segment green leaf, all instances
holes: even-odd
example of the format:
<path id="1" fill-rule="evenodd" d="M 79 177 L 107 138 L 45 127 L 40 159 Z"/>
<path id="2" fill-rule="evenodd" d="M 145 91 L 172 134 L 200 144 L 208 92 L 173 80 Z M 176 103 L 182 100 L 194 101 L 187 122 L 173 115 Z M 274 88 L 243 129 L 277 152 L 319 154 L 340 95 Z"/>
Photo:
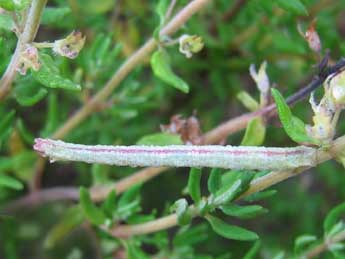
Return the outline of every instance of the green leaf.
<path id="1" fill-rule="evenodd" d="M 12 18 L 11 15 L 2 13 L 0 16 L 0 29 L 3 29 L 8 31 L 12 31 L 14 27 L 14 23 Z"/>
<path id="2" fill-rule="evenodd" d="M 308 12 L 304 4 L 299 0 L 277 0 L 276 2 L 280 8 L 281 8 L 296 15 L 308 15 Z"/>
<path id="3" fill-rule="evenodd" d="M 185 225 L 190 224 L 192 217 L 186 199 L 179 199 L 172 205 L 171 210 L 176 212 L 177 216 L 177 220 L 179 225 Z"/>
<path id="4" fill-rule="evenodd" d="M 226 238 L 231 239 L 245 241 L 250 241 L 255 240 L 259 238 L 257 234 L 253 232 L 243 228 L 225 223 L 224 221 L 216 217 L 209 215 L 206 218 L 210 224 L 213 230 L 218 234 Z"/>
<path id="5" fill-rule="evenodd" d="M 259 109 L 259 104 L 248 92 L 244 91 L 240 91 L 236 96 L 237 98 L 248 110 L 253 112 Z"/>
<path id="6" fill-rule="evenodd" d="M 54 92 L 50 93 L 47 100 L 48 104 L 47 103 L 48 109 L 46 116 L 46 120 L 45 125 L 41 133 L 41 134 L 43 137 L 47 137 L 50 135 L 57 129 L 58 125 L 58 117 L 59 113 L 57 96 L 56 93 L 52 93 Z"/>
<path id="7" fill-rule="evenodd" d="M 16 87 L 14 92 L 16 101 L 21 105 L 24 106 L 32 106 L 41 100 L 47 95 L 48 91 L 35 82 L 29 82 L 26 84 L 21 84 Z"/>
<path id="8" fill-rule="evenodd" d="M 178 232 L 174 237 L 173 242 L 174 246 L 178 246 L 183 247 L 188 246 L 192 246 L 207 240 L 208 238 L 208 226 L 204 223 L 193 226 L 192 226 L 192 227 L 188 226 L 180 228 Z"/>
<path id="9" fill-rule="evenodd" d="M 100 225 L 104 223 L 106 219 L 106 217 L 101 209 L 95 206 L 92 201 L 90 197 L 89 193 L 87 189 L 81 186 L 80 191 L 80 204 L 86 218 L 92 223 L 96 225 Z"/>
<path id="10" fill-rule="evenodd" d="M 305 142 L 314 143 L 316 142 L 307 135 L 304 122 L 298 118 L 292 115 L 292 114 L 289 107 L 285 102 L 284 98 L 283 97 L 277 89 L 272 88 L 271 91 L 277 106 L 277 108 L 280 120 L 286 132 L 290 138 L 294 141 L 298 143 Z"/>
<path id="11" fill-rule="evenodd" d="M 32 145 L 33 145 L 34 141 L 34 137 L 32 133 L 26 128 L 22 120 L 20 119 L 18 119 L 16 124 L 16 128 L 18 129 L 20 136 L 24 139 L 27 144 Z"/>
<path id="12" fill-rule="evenodd" d="M 297 237 L 294 243 L 294 252 L 296 253 L 300 253 L 304 250 L 308 248 L 308 246 L 315 242 L 317 239 L 317 237 L 313 235 L 303 235 L 298 237 Z"/>
<path id="13" fill-rule="evenodd" d="M 40 58 L 41 66 L 39 70 L 37 71 L 32 71 L 32 74 L 35 79 L 42 84 L 47 87 L 52 88 L 60 88 L 70 90 L 74 90 L 78 91 L 81 90 L 81 86 L 68 79 L 63 77 L 60 73 L 53 60 L 49 55 L 45 54 L 40 54 Z"/>
<path id="14" fill-rule="evenodd" d="M 141 249 L 134 244 L 134 242 L 130 241 L 126 241 L 124 242 L 127 254 L 127 257 L 125 258 L 132 259 L 150 259 L 150 257 L 144 253 Z"/>
<path id="15" fill-rule="evenodd" d="M 159 146 L 174 145 L 183 145 L 183 143 L 179 135 L 175 134 L 163 133 L 154 133 L 156 134 L 147 135 L 141 138 L 136 144 L 139 145 L 155 145 Z"/>
<path id="16" fill-rule="evenodd" d="M 22 190 L 24 187 L 22 183 L 14 178 L 11 177 L 3 174 L 0 174 L 0 186 L 6 187 L 17 190 Z"/>
<path id="17" fill-rule="evenodd" d="M 1 146 L 3 141 L 5 140 L 12 129 L 12 125 L 14 120 L 15 115 L 15 111 L 13 110 L 12 110 L 2 117 L 0 121 L 0 146 Z"/>
<path id="18" fill-rule="evenodd" d="M 227 215 L 240 218 L 241 219 L 245 219 L 252 218 L 267 212 L 268 210 L 262 207 L 263 206 L 255 205 L 241 206 L 234 204 L 228 204 L 220 207 L 221 210 Z"/>
<path id="19" fill-rule="evenodd" d="M 252 171 L 240 170 L 231 170 L 222 175 L 222 186 L 220 190 L 219 190 L 217 194 L 222 193 L 227 190 L 233 185 L 235 181 L 240 180 L 241 180 L 241 185 L 238 189 L 234 195 L 236 195 L 231 199 L 233 200 L 235 199 L 249 188 L 250 184 L 250 183 L 254 177 L 257 173 L 253 173 Z"/>
<path id="20" fill-rule="evenodd" d="M 258 118 L 253 119 L 249 122 L 245 132 L 245 134 L 242 140 L 241 145 L 244 146 L 260 146 L 264 142 L 265 136 L 266 128 L 263 122 L 262 118 L 258 117 Z"/>
<path id="21" fill-rule="evenodd" d="M 240 189 L 242 182 L 240 179 L 238 179 L 228 188 L 224 190 L 219 193 L 217 193 L 213 200 L 212 204 L 215 206 L 217 206 L 225 204 L 233 200 Z"/>
<path id="22" fill-rule="evenodd" d="M 323 225 L 324 231 L 325 233 L 329 233 L 334 226 L 340 221 L 344 219 L 344 217 L 342 219 L 341 216 L 344 216 L 345 216 L 345 203 L 341 203 L 343 204 L 338 205 L 331 210 L 327 215 L 324 221 Z"/>
<path id="23" fill-rule="evenodd" d="M 112 190 L 107 196 L 105 200 L 102 205 L 102 209 L 104 213 L 108 218 L 112 218 L 114 211 L 115 213 L 116 205 L 116 194 L 115 190 Z"/>
<path id="24" fill-rule="evenodd" d="M 71 14 L 71 9 L 68 7 L 46 7 L 43 11 L 41 22 L 41 24 L 48 25 L 55 25 L 63 20 L 67 15 Z"/>
<path id="25" fill-rule="evenodd" d="M 201 199 L 200 180 L 201 180 L 202 170 L 199 168 L 191 168 L 190 173 L 189 171 L 188 187 L 188 191 L 192 198 L 195 203 L 199 203 Z"/>
<path id="26" fill-rule="evenodd" d="M 284 259 L 285 255 L 285 252 L 284 251 L 280 251 L 271 259 Z"/>
<path id="27" fill-rule="evenodd" d="M 30 0 L 0 0 L 0 7 L 6 10 L 11 11 L 20 11 L 24 9 L 29 6 Z"/>
<path id="28" fill-rule="evenodd" d="M 188 84 L 179 77 L 175 75 L 170 66 L 170 63 L 168 54 L 162 50 L 159 50 L 154 53 L 151 58 L 151 66 L 155 75 L 156 76 L 166 83 L 180 90 L 185 93 L 189 93 L 189 88 Z"/>
<path id="29" fill-rule="evenodd" d="M 250 249 L 244 256 L 243 259 L 253 259 L 257 258 L 257 254 L 259 250 L 261 245 L 261 241 L 259 240 L 254 243 L 254 244 Z"/>
<path id="30" fill-rule="evenodd" d="M 81 224 L 84 220 L 84 216 L 81 210 L 80 206 L 74 206 L 72 207 L 67 209 L 60 221 L 53 226 L 53 227 L 48 233 L 44 241 L 44 248 L 49 249 L 53 248 L 56 244 L 69 234 L 74 228 Z"/>
<path id="31" fill-rule="evenodd" d="M 118 208 L 116 212 L 118 216 L 122 219 L 126 219 L 130 216 L 139 211 L 140 211 L 140 205 L 139 207 L 140 199 L 140 191 L 141 185 L 139 184 L 133 186 L 126 191 L 119 199 L 118 206 Z"/>
<path id="32" fill-rule="evenodd" d="M 158 4 L 156 6 L 155 10 L 159 17 L 160 23 L 159 21 L 159 26 L 157 26 L 154 30 L 154 34 L 153 32 L 154 37 L 158 42 L 160 34 L 159 36 L 160 31 L 165 23 L 165 17 L 166 11 L 169 5 L 170 1 L 168 0 L 159 0 Z"/>
<path id="33" fill-rule="evenodd" d="M 221 187 L 221 175 L 222 169 L 217 168 L 213 168 L 210 173 L 210 175 L 208 179 L 208 189 L 210 193 L 215 194 Z"/>
<path id="34" fill-rule="evenodd" d="M 253 202 L 261 200 L 266 199 L 276 194 L 278 192 L 275 190 L 265 190 L 267 191 L 263 191 L 255 193 L 254 193 L 244 198 L 244 200 L 249 202 Z"/>

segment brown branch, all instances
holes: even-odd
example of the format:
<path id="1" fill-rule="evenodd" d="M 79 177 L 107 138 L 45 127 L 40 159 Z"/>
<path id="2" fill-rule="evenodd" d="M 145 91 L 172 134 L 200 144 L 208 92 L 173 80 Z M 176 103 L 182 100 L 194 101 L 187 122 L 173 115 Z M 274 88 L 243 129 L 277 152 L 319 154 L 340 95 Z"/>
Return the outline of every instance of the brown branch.
<path id="1" fill-rule="evenodd" d="M 271 105 L 255 112 L 248 113 L 230 120 L 220 125 L 202 136 L 204 144 L 212 144 L 217 143 L 228 136 L 241 130 L 246 127 L 247 123 L 254 118 L 258 116 L 274 116 L 275 105 Z M 165 171 L 167 168 L 160 167 L 162 168 L 146 168 L 110 186 L 101 186 L 93 188 L 91 191 L 93 198 L 98 201 L 104 199 L 110 191 L 114 188 L 116 189 L 118 193 L 123 191 L 127 188 L 136 183 L 147 181 Z M 36 191 L 31 194 L 13 202 L 15 204 L 17 203 L 21 205 L 27 203 L 36 203 L 30 200 L 34 197 L 34 201 L 41 202 L 49 201 L 70 199 L 74 200 L 78 199 L 78 195 L 76 196 L 71 195 L 71 193 L 78 193 L 78 189 L 71 190 L 74 188 L 66 188 L 66 192 L 56 190 L 61 190 L 65 187 L 59 187 L 40 191 Z M 288 104 L 292 104 L 304 98 L 318 86 L 322 84 L 325 79 L 331 74 L 343 69 L 345 65 L 345 60 L 341 59 L 336 65 L 321 71 L 320 75 L 316 76 L 311 82 L 287 99 Z M 45 195 L 40 201 L 39 196 Z M 279 178 L 283 176 L 283 174 L 279 174 Z M 50 189 L 52 193 L 48 193 Z"/>
<path id="2" fill-rule="evenodd" d="M 15 51 L 7 68 L 0 81 L 0 100 L 4 99 L 10 91 L 12 83 L 15 78 L 16 74 L 16 69 L 19 63 L 20 57 L 22 52 L 25 45 L 32 42 L 36 36 L 40 23 L 41 16 L 44 8 L 46 4 L 47 0 L 33 0 L 29 9 L 23 32 L 19 37 Z"/>
<path id="3" fill-rule="evenodd" d="M 141 224 L 129 225 L 119 225 L 110 230 L 110 232 L 113 236 L 120 237 L 126 237 L 134 235 L 148 234 L 151 233 L 167 229 L 177 225 L 177 214 L 172 214 L 167 216 L 151 221 Z M 279 171 L 275 171 L 268 174 L 253 181 L 250 185 L 249 189 L 238 198 L 237 200 L 241 199 L 250 195 L 268 188 L 273 185 L 304 172 L 309 168 L 304 167 L 293 170 Z M 318 164 L 322 163 L 333 158 L 331 154 L 337 154 L 341 152 L 345 147 L 345 136 L 339 138 L 335 140 L 329 152 L 322 149 L 319 150 L 318 159 Z M 193 206 L 189 207 L 193 210 L 194 208 Z M 197 216 L 196 212 L 193 216 Z"/>
<path id="4" fill-rule="evenodd" d="M 97 93 L 83 106 L 59 128 L 56 132 L 52 134 L 51 138 L 56 139 L 62 139 L 72 130 L 88 117 L 91 113 L 96 112 L 99 105 L 104 102 L 134 68 L 146 59 L 149 54 L 156 48 L 157 44 L 153 38 L 150 38 L 147 42 L 127 59 L 114 74 L 101 90 Z M 170 35 L 174 33 L 188 21 L 187 20 L 212 0 L 195 0 L 192 1 L 173 17 L 161 31 L 159 35 Z M 43 169 L 42 162 L 38 161 L 38 165 L 35 167 L 41 169 L 36 171 L 31 188 L 33 191 L 37 191 L 40 187 L 41 180 L 43 173 Z"/>
<path id="5" fill-rule="evenodd" d="M 322 243 L 315 247 L 314 247 L 303 256 L 300 258 L 314 258 L 320 254 L 328 250 L 331 245 L 345 240 L 345 232 L 344 230 L 335 235 L 331 238 L 327 239 Z"/>
<path id="6" fill-rule="evenodd" d="M 156 41 L 151 37 L 145 44 L 128 58 L 99 92 L 93 96 L 89 102 L 88 102 L 81 108 L 70 118 L 66 122 L 63 126 L 58 129 L 51 137 L 57 139 L 61 139 L 84 120 L 93 112 L 95 112 L 98 105 L 106 100 L 110 96 L 113 91 L 135 67 L 145 60 L 150 53 L 156 48 Z M 188 19 L 212 0 L 193 0 L 176 15 L 171 20 L 161 31 L 159 35 L 170 35 L 174 33 L 187 22 Z"/>

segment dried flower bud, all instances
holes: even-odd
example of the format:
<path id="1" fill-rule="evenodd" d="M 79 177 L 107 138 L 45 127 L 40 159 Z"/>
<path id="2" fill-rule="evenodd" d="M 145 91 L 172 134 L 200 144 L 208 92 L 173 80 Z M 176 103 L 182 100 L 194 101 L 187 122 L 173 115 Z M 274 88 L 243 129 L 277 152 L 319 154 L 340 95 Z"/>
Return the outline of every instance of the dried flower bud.
<path id="1" fill-rule="evenodd" d="M 21 75 L 25 75 L 28 69 L 30 68 L 36 71 L 39 70 L 40 66 L 39 57 L 37 48 L 29 44 L 26 44 L 24 49 L 21 53 L 19 64 L 16 69 Z"/>
<path id="2" fill-rule="evenodd" d="M 185 35 L 187 34 L 183 35 L 179 38 L 179 51 L 184 54 L 187 58 L 191 58 L 193 54 L 193 53 L 197 53 L 201 51 L 204 45 L 202 38 L 196 35 Z"/>
<path id="3" fill-rule="evenodd" d="M 198 120 L 195 115 L 191 116 L 190 117 L 185 119 L 180 115 L 173 115 L 170 120 L 170 124 L 166 125 L 161 125 L 161 130 L 164 132 L 174 134 L 178 134 L 180 135 L 183 142 L 183 143 L 187 144 L 198 145 L 202 144 L 202 140 L 201 133 L 200 124 Z"/>
<path id="4" fill-rule="evenodd" d="M 53 51 L 57 54 L 63 56 L 73 59 L 77 57 L 80 51 L 83 47 L 85 42 L 85 37 L 83 37 L 81 32 L 77 31 L 73 31 L 73 32 L 69 34 L 66 38 L 59 40 L 54 41 Z"/>
<path id="5" fill-rule="evenodd" d="M 260 66 L 259 71 L 257 72 L 254 64 L 251 65 L 249 71 L 251 76 L 256 83 L 257 87 L 258 87 L 259 91 L 265 95 L 269 92 L 270 83 L 269 80 L 266 70 L 267 63 L 265 60 Z"/>
<path id="6" fill-rule="evenodd" d="M 315 28 L 316 26 L 316 19 L 314 19 L 309 26 L 306 32 L 304 34 L 299 26 L 298 29 L 300 33 L 305 39 L 307 41 L 310 48 L 311 49 L 315 52 L 320 53 L 322 46 L 320 38 Z"/>

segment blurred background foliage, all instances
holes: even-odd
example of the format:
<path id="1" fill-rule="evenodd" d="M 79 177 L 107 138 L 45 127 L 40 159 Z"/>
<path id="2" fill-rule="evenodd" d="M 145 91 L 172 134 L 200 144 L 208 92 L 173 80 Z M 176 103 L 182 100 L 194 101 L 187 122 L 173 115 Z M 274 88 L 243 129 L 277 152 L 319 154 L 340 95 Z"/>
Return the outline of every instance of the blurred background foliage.
<path id="1" fill-rule="evenodd" d="M 244 89 L 257 98 L 259 93 L 248 72 L 249 64 L 258 65 L 266 59 L 270 79 L 285 96 L 294 92 L 311 79 L 315 73 L 315 56 L 297 30 L 298 22 L 306 29 L 313 19 L 317 18 L 317 30 L 321 38 L 324 49 L 329 49 L 333 61 L 339 59 L 345 51 L 345 0 L 303 0 L 309 15 L 282 9 L 275 1 L 263 0 L 244 0 L 236 16 L 226 16 L 236 1 L 219 0 L 213 2 L 192 18 L 173 38 L 184 33 L 200 35 L 206 45 L 201 52 L 188 59 L 178 51 L 176 46 L 168 49 L 173 70 L 190 85 L 190 94 L 185 94 L 154 77 L 148 60 L 134 70 L 113 93 L 108 102 L 101 105 L 98 112 L 94 113 L 66 136 L 65 141 L 87 144 L 133 144 L 146 135 L 160 132 L 160 124 L 167 124 L 173 115 L 178 114 L 188 117 L 196 110 L 203 133 L 223 122 L 246 112 L 235 94 Z M 50 0 L 44 12 L 36 42 L 51 41 L 62 38 L 77 29 L 86 35 L 86 45 L 74 61 L 52 54 L 54 62 L 63 77 L 68 78 L 82 86 L 82 91 L 47 88 L 37 82 L 29 72 L 27 76 L 17 76 L 11 95 L 0 104 L 0 173 L 12 176 L 24 184 L 24 189 L 0 188 L 0 202 L 2 207 L 14 200 L 28 193 L 28 187 L 33 178 L 37 156 L 32 150 L 33 137 L 47 137 L 60 127 L 73 112 L 86 103 L 106 82 L 126 58 L 151 37 L 159 21 L 154 9 L 158 1 L 144 0 L 67 0 Z M 177 228 L 123 241 L 116 240 L 84 223 L 75 228 L 69 227 L 64 217 L 73 221 L 75 202 L 52 202 L 41 206 L 16 210 L 15 217 L 10 219 L 0 218 L 0 257 L 9 259 L 20 258 L 124 258 L 122 247 L 126 247 L 129 258 L 146 258 L 142 253 L 155 258 L 243 258 L 254 243 L 228 240 L 216 235 L 207 224 L 196 219 L 190 229 Z M 239 223 L 259 234 L 261 241 L 254 248 L 259 248 L 257 255 L 249 258 L 272 258 L 282 250 L 289 254 L 293 247 L 294 238 L 302 234 L 322 235 L 322 221 L 329 210 L 345 199 L 345 179 L 344 168 L 333 162 L 327 162 L 305 174 L 275 186 L 277 194 L 259 203 L 269 209 L 269 214 Z M 133 173 L 136 169 L 72 163 L 46 164 L 42 178 L 42 188 L 61 186 L 91 186 L 115 181 Z M 141 185 L 136 209 L 151 217 L 167 214 L 169 205 L 182 196 L 188 177 L 188 169 L 172 169 Z M 0 74 L 4 73 L 16 44 L 15 34 L 8 30 L 9 22 L 4 13 L 0 16 Z M 293 146 L 276 118 L 268 122 L 265 146 Z M 311 122 L 312 112 L 305 99 L 292 109 L 303 121 Z M 227 143 L 237 146 L 241 141 L 243 132 L 229 136 Z M 61 237 L 50 243 L 51 231 L 60 224 Z M 190 1 L 180 0 L 177 6 L 178 10 Z M 344 125 L 340 123 L 339 134 L 343 132 Z M 207 186 L 203 176 L 202 183 Z M 119 215 L 123 219 L 128 217 Z"/>

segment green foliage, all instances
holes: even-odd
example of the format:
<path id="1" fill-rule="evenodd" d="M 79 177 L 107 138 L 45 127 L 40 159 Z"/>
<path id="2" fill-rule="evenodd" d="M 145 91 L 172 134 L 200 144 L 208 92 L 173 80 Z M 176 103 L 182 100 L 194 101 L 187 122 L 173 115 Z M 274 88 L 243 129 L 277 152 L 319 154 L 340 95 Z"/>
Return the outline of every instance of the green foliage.
<path id="1" fill-rule="evenodd" d="M 192 218 L 191 215 L 188 205 L 188 202 L 185 200 L 187 199 L 180 199 L 176 201 L 171 208 L 171 211 L 175 211 L 177 215 L 178 224 L 181 225 L 186 225 L 190 223 Z"/>
<path id="2" fill-rule="evenodd" d="M 335 234 L 344 229 L 345 229 L 345 225 L 341 216 L 344 216 L 345 214 L 345 203 L 342 203 L 331 210 L 327 215 L 327 216 L 324 221 L 323 227 L 326 234 L 327 235 L 331 236 Z"/>
<path id="3" fill-rule="evenodd" d="M 304 4 L 299 0 L 291 0 L 287 1 L 283 0 L 278 0 L 276 1 L 278 5 L 278 6 L 289 12 L 290 12 L 296 15 L 308 15 L 308 12 Z"/>
<path id="4" fill-rule="evenodd" d="M 94 205 L 87 190 L 83 187 L 81 187 L 80 190 L 80 204 L 83 212 L 86 218 L 92 223 L 96 225 L 100 225 L 104 223 L 106 219 L 106 218 L 103 212 L 99 208 Z"/>
<path id="5" fill-rule="evenodd" d="M 180 90 L 185 93 L 189 93 L 189 88 L 188 84 L 179 77 L 175 75 L 170 66 L 170 63 L 168 54 L 163 50 L 159 50 L 154 53 L 153 54 L 151 58 L 151 66 L 155 75 L 166 83 Z"/>
<path id="6" fill-rule="evenodd" d="M 267 189 L 242 198 L 244 192 L 261 177 L 270 177 L 267 172 L 251 172 L 203 168 L 203 174 L 193 173 L 188 181 L 188 169 L 180 168 L 158 175 L 149 170 L 67 162 L 41 165 L 32 148 L 34 137 L 52 138 L 57 129 L 68 129 L 61 139 L 75 143 L 114 145 L 183 145 L 179 134 L 160 133 L 159 128 L 177 114 L 187 117 L 196 112 L 202 132 L 206 134 L 215 127 L 222 125 L 222 140 L 209 144 L 271 146 L 286 147 L 291 145 L 290 138 L 296 142 L 318 144 L 306 136 L 303 123 L 297 117 L 308 123 L 312 121 L 308 96 L 294 105 L 292 114 L 281 95 L 273 90 L 283 126 L 286 132 L 280 130 L 276 119 L 265 115 L 250 122 L 245 131 L 239 133 L 244 117 L 227 124 L 221 124 L 246 112 L 261 109 L 257 101 L 260 94 L 248 72 L 249 64 L 269 63 L 267 73 L 271 83 L 288 97 L 317 75 L 318 58 L 298 31 L 297 23 L 304 33 L 313 19 L 317 20 L 315 27 L 323 46 L 321 57 L 330 48 L 332 61 L 338 60 L 345 51 L 343 20 L 344 0 L 328 0 L 326 5 L 316 0 L 273 1 L 265 0 L 245 0 L 233 17 L 227 17 L 237 0 L 211 1 L 188 20 L 171 36 L 157 34 L 168 21 L 165 17 L 170 0 L 151 1 L 127 0 L 118 5 L 112 0 L 79 0 L 73 1 L 51 0 L 44 9 L 40 28 L 34 42 L 54 42 L 79 29 L 86 37 L 85 45 L 76 60 L 56 56 L 51 49 L 39 49 L 42 65 L 39 71 L 30 71 L 24 76 L 16 74 L 9 93 L 0 103 L 0 258 L 18 258 L 28 254 L 34 258 L 58 259 L 63 258 L 184 258 L 217 259 L 240 258 L 299 258 L 327 240 L 328 250 L 320 254 L 319 258 L 344 258 L 344 242 L 333 242 L 345 229 L 342 205 L 331 210 L 331 204 L 344 202 L 345 197 L 343 168 L 335 163 L 325 163 L 310 171 L 309 175 L 299 175 Z M 0 70 L 1 78 L 10 62 L 18 40 L 13 30 L 16 22 L 21 25 L 30 1 L 18 1 L 0 0 L 0 6 L 8 9 L 0 13 Z M 176 209 L 180 226 L 148 234 L 128 237 L 112 237 L 105 229 L 125 225 L 140 224 L 170 215 L 170 207 L 177 200 Z M 205 44 L 203 51 L 188 59 L 179 52 L 178 38 L 184 34 L 201 36 Z M 108 99 L 93 105 L 91 114 L 82 120 L 66 123 L 78 110 L 90 103 L 90 99 L 110 83 L 114 86 Z M 157 43 L 156 48 L 127 73 L 122 66 L 139 49 L 152 34 Z M 107 191 L 116 184 L 118 193 L 111 192 L 102 200 L 92 201 L 84 188 L 81 204 L 76 201 L 59 202 L 62 196 L 75 200 L 80 186 L 85 186 L 93 192 L 104 185 Z M 41 192 L 29 194 L 42 165 Z M 177 1 L 171 17 L 188 5 L 194 1 Z M 127 189 L 140 170 L 140 185 Z M 338 137 L 344 133 L 344 124 L 339 122 Z M 239 242 L 244 239 L 256 240 L 258 234 L 261 241 L 251 242 Z M 315 90 L 316 100 L 323 94 L 321 90 Z M 230 127 L 231 136 L 225 136 Z M 211 217 L 212 224 L 206 222 Z"/>
<path id="7" fill-rule="evenodd" d="M 20 11 L 24 9 L 29 6 L 30 2 L 30 0 L 0 0 L 0 7 L 6 9 L 4 10 L 13 11 Z"/>
<path id="8" fill-rule="evenodd" d="M 201 180 L 202 170 L 198 168 L 192 168 L 189 173 L 188 186 L 188 191 L 192 198 L 195 203 L 199 203 L 201 199 L 200 180 Z"/>
<path id="9" fill-rule="evenodd" d="M 208 179 L 208 189 L 210 193 L 215 194 L 220 189 L 221 185 L 221 169 L 217 169 L 212 169 L 210 173 L 210 175 Z"/>
<path id="10" fill-rule="evenodd" d="M 220 219 L 209 215 L 206 218 L 210 224 L 213 230 L 218 234 L 226 238 L 230 239 L 246 241 L 250 241 L 258 239 L 259 237 L 253 232 L 237 226 L 231 225 L 230 225 L 226 223 Z"/>
<path id="11" fill-rule="evenodd" d="M 305 142 L 313 143 L 316 141 L 314 141 L 307 135 L 304 122 L 292 114 L 289 107 L 285 102 L 284 98 L 283 97 L 279 92 L 279 91 L 273 88 L 272 89 L 272 94 L 276 103 L 279 116 L 280 120 L 283 125 L 284 129 L 290 138 L 294 141 L 298 143 Z"/>
<path id="12" fill-rule="evenodd" d="M 261 118 L 255 118 L 249 122 L 245 132 L 245 134 L 242 140 L 241 145 L 246 146 L 257 146 L 261 145 L 264 141 L 266 132 L 266 128 Z"/>
<path id="13" fill-rule="evenodd" d="M 155 145 L 159 146 L 172 145 L 182 145 L 183 143 L 179 135 L 167 133 L 154 133 L 156 134 L 152 134 L 144 136 L 138 140 L 137 145 Z"/>
<path id="14" fill-rule="evenodd" d="M 16 190 L 20 190 L 24 188 L 23 184 L 14 178 L 3 174 L 0 174 L 0 186 L 3 187 L 11 188 Z"/>
<path id="15" fill-rule="evenodd" d="M 263 207 L 259 205 L 255 205 L 241 206 L 233 204 L 227 204 L 220 207 L 223 212 L 227 215 L 240 218 L 241 219 L 243 219 L 252 218 L 267 212 L 267 210 L 263 208 Z"/>
<path id="16" fill-rule="evenodd" d="M 63 77 L 60 73 L 59 70 L 54 63 L 53 59 L 49 55 L 45 54 L 40 54 L 39 58 L 41 63 L 41 68 L 37 71 L 32 71 L 32 74 L 35 79 L 40 83 L 47 87 L 52 88 L 60 88 L 70 90 L 78 91 L 81 89 L 80 85 L 79 85 L 68 79 Z"/>

